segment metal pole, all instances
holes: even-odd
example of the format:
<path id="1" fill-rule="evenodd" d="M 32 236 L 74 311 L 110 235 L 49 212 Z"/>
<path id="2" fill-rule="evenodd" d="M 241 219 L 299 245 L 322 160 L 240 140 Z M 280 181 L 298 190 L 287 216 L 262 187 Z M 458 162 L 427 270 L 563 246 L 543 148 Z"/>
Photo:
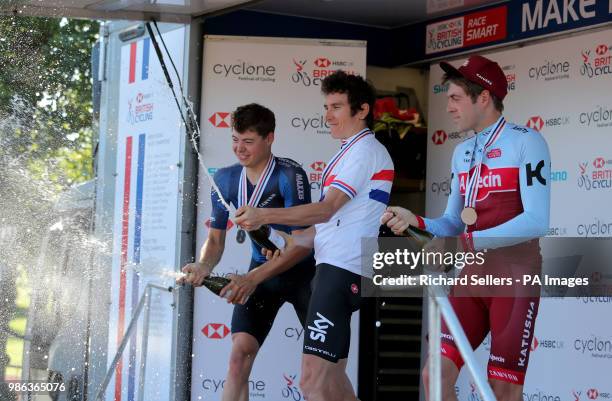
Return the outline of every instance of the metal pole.
<path id="1" fill-rule="evenodd" d="M 138 401 L 143 401 L 144 393 L 146 366 L 148 343 L 149 328 L 151 305 L 151 289 L 152 288 L 148 287 L 145 292 L 145 312 L 143 324 L 142 341 L 141 358 L 141 362 L 139 376 L 138 397 Z"/>
<path id="2" fill-rule="evenodd" d="M 438 306 L 437 299 L 434 298 L 434 294 L 431 288 L 428 292 L 428 310 L 429 332 L 429 401 L 441 401 L 441 337 L 440 339 L 441 325 L 440 310 Z"/>
<path id="3" fill-rule="evenodd" d="M 477 363 L 471 345 L 467 339 L 459 321 L 448 299 L 439 286 L 429 286 L 431 292 L 430 297 L 437 305 L 454 340 L 465 363 L 483 397 L 484 401 L 497 401 L 488 381 L 477 371 Z M 430 331 L 430 342 L 432 335 Z"/>
<path id="4" fill-rule="evenodd" d="M 114 372 L 115 368 L 122 356 L 122 354 L 130 338 L 132 332 L 137 326 L 137 320 L 144 306 L 147 295 L 147 291 L 151 288 L 159 289 L 165 291 L 173 291 L 173 287 L 164 287 L 153 284 L 148 284 L 145 288 L 145 292 L 141 297 L 130 322 L 127 329 L 124 334 L 121 342 L 107 372 L 98 392 L 93 401 L 101 401 Z"/>

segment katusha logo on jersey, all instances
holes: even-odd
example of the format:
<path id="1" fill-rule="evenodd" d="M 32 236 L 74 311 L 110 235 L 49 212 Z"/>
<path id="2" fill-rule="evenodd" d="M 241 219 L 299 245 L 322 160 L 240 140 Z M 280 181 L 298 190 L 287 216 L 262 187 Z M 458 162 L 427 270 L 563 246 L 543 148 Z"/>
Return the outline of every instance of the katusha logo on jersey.
<path id="1" fill-rule="evenodd" d="M 587 127 L 608 128 L 612 127 L 612 107 L 608 106 L 604 106 L 598 105 L 592 109 L 579 114 L 579 120 L 580 124 Z"/>
<path id="2" fill-rule="evenodd" d="M 590 78 L 596 78 L 612 74 L 612 53 L 610 44 L 600 43 L 592 47 L 586 48 L 581 51 L 582 65 L 580 69 L 581 75 Z"/>
<path id="3" fill-rule="evenodd" d="M 210 116 L 208 120 L 214 127 L 219 128 L 230 128 L 231 124 L 231 113 L 227 112 L 215 112 Z"/>
<path id="4" fill-rule="evenodd" d="M 481 166 L 481 171 L 478 183 L 478 189 L 477 200 L 480 201 L 486 199 L 491 193 L 506 192 L 513 192 L 518 190 L 519 182 L 519 167 L 507 167 L 490 169 L 484 162 Z M 460 194 L 465 195 L 468 177 L 467 172 L 459 173 Z M 470 176 L 474 174 L 475 166 L 470 171 Z"/>
<path id="5" fill-rule="evenodd" d="M 588 191 L 593 190 L 608 190 L 612 188 L 612 160 L 601 157 L 596 157 L 590 162 L 582 162 L 578 164 L 579 173 L 578 182 L 578 188 Z"/>
<path id="6" fill-rule="evenodd" d="M 230 329 L 225 324 L 221 323 L 207 323 L 201 330 L 205 337 L 212 339 L 223 339 L 230 334 Z"/>
<path id="7" fill-rule="evenodd" d="M 541 132 L 544 127 L 550 128 L 555 127 L 567 125 L 570 123 L 570 118 L 567 116 L 560 116 L 544 117 L 537 115 L 538 116 L 533 116 L 528 119 L 525 125 L 539 132 Z"/>
<path id="8" fill-rule="evenodd" d="M 154 103 L 152 102 L 153 94 L 147 94 L 139 93 L 134 97 L 128 99 L 128 112 L 127 121 L 130 125 L 134 125 L 145 122 L 153 120 Z"/>
<path id="9" fill-rule="evenodd" d="M 320 190 L 321 179 L 324 170 L 327 165 L 324 161 L 313 161 L 309 166 L 309 179 L 311 190 Z"/>

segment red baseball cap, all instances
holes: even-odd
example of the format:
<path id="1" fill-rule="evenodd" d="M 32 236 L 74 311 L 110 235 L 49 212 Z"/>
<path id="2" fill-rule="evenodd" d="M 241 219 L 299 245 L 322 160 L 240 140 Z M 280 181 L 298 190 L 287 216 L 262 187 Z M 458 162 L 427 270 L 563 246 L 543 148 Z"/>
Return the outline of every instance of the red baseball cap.
<path id="1" fill-rule="evenodd" d="M 479 55 L 472 55 L 457 69 L 447 62 L 441 62 L 440 66 L 445 72 L 458 74 L 470 81 L 479 85 L 488 90 L 501 100 L 504 99 L 507 93 L 507 80 L 505 75 L 498 63 Z"/>

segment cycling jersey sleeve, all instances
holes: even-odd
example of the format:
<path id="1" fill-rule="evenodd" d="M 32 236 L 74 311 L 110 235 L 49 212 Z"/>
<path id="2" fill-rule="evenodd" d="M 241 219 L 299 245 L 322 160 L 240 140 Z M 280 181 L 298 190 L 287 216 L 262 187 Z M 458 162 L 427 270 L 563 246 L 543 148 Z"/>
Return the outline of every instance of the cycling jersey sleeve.
<path id="1" fill-rule="evenodd" d="M 300 167 L 293 168 L 285 168 L 279 177 L 279 188 L 284 201 L 284 207 L 289 207 L 311 203 L 311 195 L 310 188 L 307 176 L 304 170 Z M 306 228 L 306 226 L 298 226 L 290 228 L 293 230 L 300 230 Z"/>
<path id="2" fill-rule="evenodd" d="M 516 150 L 519 154 L 519 184 L 523 209 L 522 213 L 504 223 L 488 229 L 472 232 L 473 249 L 495 248 L 517 244 L 526 240 L 545 236 L 549 227 L 550 201 L 550 155 L 547 143 L 540 133 L 530 130 L 521 136 L 521 140 Z"/>
<path id="3" fill-rule="evenodd" d="M 211 201 L 212 207 L 210 220 L 211 228 L 224 230 L 226 229 L 229 216 L 229 213 L 221 202 L 218 194 L 213 188 L 211 191 Z M 230 172 L 224 168 L 216 172 L 213 179 L 223 195 L 224 199 L 228 199 L 228 195 L 229 178 Z"/>
<path id="4" fill-rule="evenodd" d="M 418 217 L 420 229 L 424 229 L 439 237 L 448 237 L 460 235 L 465 230 L 465 224 L 461 221 L 460 214 L 464 205 L 464 197 L 460 194 L 458 169 L 456 161 L 458 156 L 459 148 L 458 146 L 453 153 L 451 175 L 451 189 L 444 214 L 438 218 L 422 218 Z"/>

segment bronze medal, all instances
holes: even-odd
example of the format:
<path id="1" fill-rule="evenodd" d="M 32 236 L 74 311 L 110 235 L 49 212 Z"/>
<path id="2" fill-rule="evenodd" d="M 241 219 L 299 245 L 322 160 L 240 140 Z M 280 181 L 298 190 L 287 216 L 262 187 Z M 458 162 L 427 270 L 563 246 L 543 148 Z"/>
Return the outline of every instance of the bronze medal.
<path id="1" fill-rule="evenodd" d="M 470 207 L 465 207 L 462 211 L 460 216 L 462 221 L 467 225 L 472 225 L 476 223 L 477 219 L 477 214 L 474 208 Z"/>

